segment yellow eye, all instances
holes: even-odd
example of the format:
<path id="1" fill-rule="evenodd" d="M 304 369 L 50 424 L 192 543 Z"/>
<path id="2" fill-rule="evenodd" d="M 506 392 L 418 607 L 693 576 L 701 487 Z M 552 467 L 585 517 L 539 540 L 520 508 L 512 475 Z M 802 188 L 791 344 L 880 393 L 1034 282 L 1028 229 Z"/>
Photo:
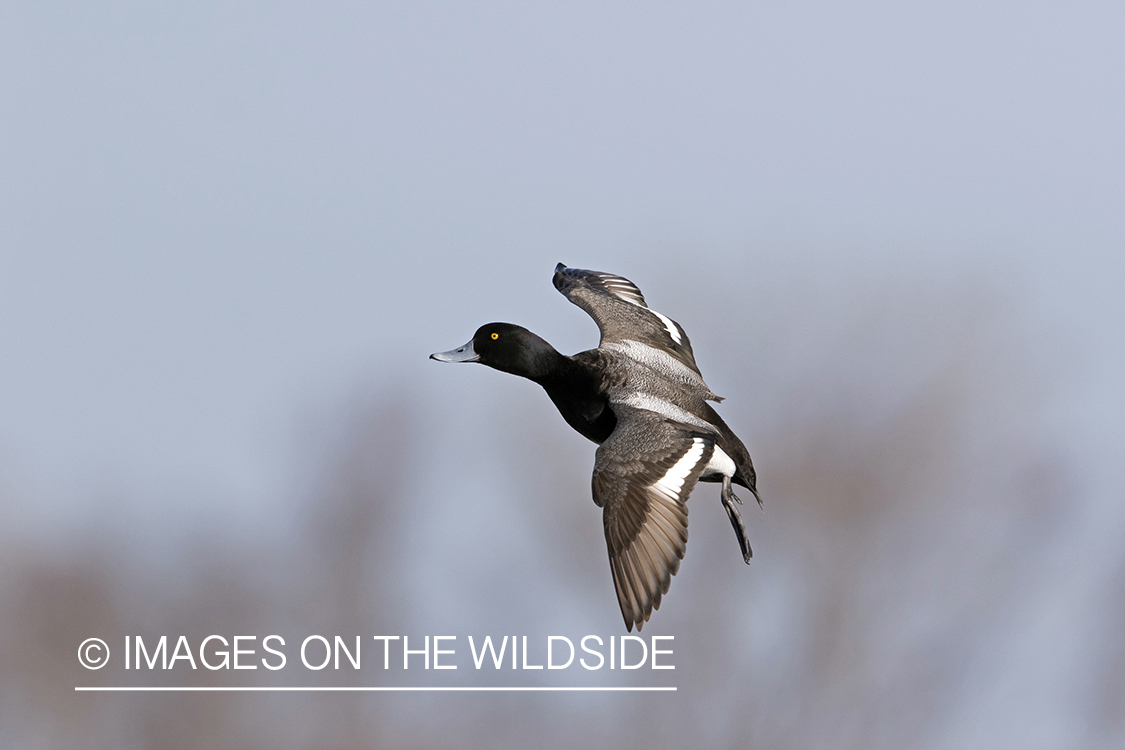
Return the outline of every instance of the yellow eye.
<path id="1" fill-rule="evenodd" d="M 498 333 L 493 332 L 491 335 L 491 339 L 496 340 L 497 340 L 499 336 Z"/>

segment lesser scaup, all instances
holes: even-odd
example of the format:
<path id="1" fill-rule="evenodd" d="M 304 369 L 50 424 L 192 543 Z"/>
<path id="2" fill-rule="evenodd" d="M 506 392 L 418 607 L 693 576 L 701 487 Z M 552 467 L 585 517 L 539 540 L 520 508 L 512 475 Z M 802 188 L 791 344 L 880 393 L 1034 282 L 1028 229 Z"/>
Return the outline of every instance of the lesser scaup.
<path id="1" fill-rule="evenodd" d="M 599 347 L 566 357 L 537 335 L 515 324 L 493 323 L 479 327 L 471 341 L 454 350 L 430 355 L 441 362 L 476 362 L 535 381 L 544 388 L 568 424 L 598 445 L 592 479 L 593 501 L 603 509 L 604 527 L 616 592 L 627 629 L 640 629 L 659 605 L 686 551 L 688 510 L 686 502 L 697 481 L 722 482 L 721 501 L 734 528 L 745 561 L 749 564 L 752 553 L 731 483 L 748 488 L 762 505 L 749 452 L 707 401 L 722 401 L 704 384 L 687 335 L 678 323 L 648 307 L 640 290 L 629 280 L 612 274 L 566 267 L 560 263 L 554 271 L 553 286 L 592 317 L 602 333 Z"/>

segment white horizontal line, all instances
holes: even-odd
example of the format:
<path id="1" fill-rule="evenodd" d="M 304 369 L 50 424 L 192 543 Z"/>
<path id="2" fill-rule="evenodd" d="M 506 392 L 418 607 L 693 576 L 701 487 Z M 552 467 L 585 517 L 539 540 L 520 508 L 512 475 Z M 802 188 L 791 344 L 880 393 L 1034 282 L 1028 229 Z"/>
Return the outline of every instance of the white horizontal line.
<path id="1" fill-rule="evenodd" d="M 606 687 L 592 686 L 564 687 L 512 686 L 508 687 L 474 686 L 463 687 L 457 686 L 433 687 L 395 686 L 240 686 L 213 687 L 173 686 L 134 687 L 130 686 L 77 686 L 73 689 L 77 692 L 475 692 L 575 692 L 584 691 L 607 692 L 637 692 L 678 691 L 675 686 L 641 687 Z"/>

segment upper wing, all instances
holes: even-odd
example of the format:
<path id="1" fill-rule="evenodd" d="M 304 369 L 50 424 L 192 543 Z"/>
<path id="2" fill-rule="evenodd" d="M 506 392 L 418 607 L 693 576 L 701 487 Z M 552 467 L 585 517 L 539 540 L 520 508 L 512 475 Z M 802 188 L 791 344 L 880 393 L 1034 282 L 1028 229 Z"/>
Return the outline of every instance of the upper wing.
<path id="1" fill-rule="evenodd" d="M 640 290 L 631 282 L 623 277 L 601 272 L 566 267 L 559 263 L 553 277 L 554 286 L 572 302 L 587 312 L 596 321 L 601 333 L 601 345 L 619 344 L 619 349 L 641 361 L 664 354 L 687 368 L 701 384 L 702 377 L 695 362 L 690 342 L 687 335 L 678 323 L 648 307 Z M 629 345 L 641 345 L 655 352 L 646 352 Z"/>
<path id="2" fill-rule="evenodd" d="M 592 483 L 594 500 L 603 510 L 603 521 L 614 583 L 622 613 L 628 630 L 635 624 L 639 631 L 660 603 L 684 555 L 687 538 L 687 499 L 714 451 L 714 435 L 669 421 L 652 412 L 615 404 L 614 409 L 618 416 L 617 428 L 597 451 Z"/>

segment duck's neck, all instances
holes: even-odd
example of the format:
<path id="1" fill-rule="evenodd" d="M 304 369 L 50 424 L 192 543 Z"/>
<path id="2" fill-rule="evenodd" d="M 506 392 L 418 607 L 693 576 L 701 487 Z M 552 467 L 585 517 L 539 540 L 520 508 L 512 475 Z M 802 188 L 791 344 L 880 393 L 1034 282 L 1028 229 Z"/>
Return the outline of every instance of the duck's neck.
<path id="1" fill-rule="evenodd" d="M 528 376 L 532 380 L 550 391 L 562 384 L 571 383 L 587 374 L 586 370 L 571 357 L 562 354 L 551 348 L 549 354 L 545 354 L 540 361 L 541 368 L 534 377 Z"/>
<path id="2" fill-rule="evenodd" d="M 567 372 L 572 365 L 570 358 L 563 355 L 547 342 L 529 331 L 527 335 L 526 345 L 522 349 L 518 358 L 512 363 L 510 368 L 499 368 L 542 385 L 552 381 Z"/>
<path id="3" fill-rule="evenodd" d="M 616 416 L 608 404 L 604 374 L 583 353 L 572 357 L 559 355 L 562 361 L 554 367 L 549 375 L 537 381 L 544 389 L 568 424 L 581 434 L 597 444 L 604 442 L 616 427 Z"/>

